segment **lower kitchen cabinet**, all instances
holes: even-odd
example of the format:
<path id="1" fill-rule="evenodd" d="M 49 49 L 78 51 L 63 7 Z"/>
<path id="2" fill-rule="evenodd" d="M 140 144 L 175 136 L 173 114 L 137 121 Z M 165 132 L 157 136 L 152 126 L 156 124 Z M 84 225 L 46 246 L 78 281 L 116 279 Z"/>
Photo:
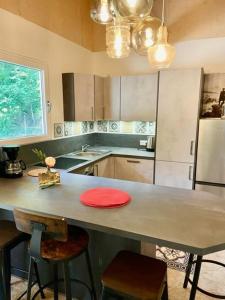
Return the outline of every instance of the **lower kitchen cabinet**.
<path id="1" fill-rule="evenodd" d="M 225 199 L 225 187 L 216 186 L 201 184 L 196 184 L 195 186 L 195 190 L 199 191 L 203 191 L 208 192 L 216 196 L 218 196 Z"/>
<path id="2" fill-rule="evenodd" d="M 109 178 L 114 178 L 114 157 L 109 157 L 107 158 L 102 160 L 94 164 L 94 176 L 104 177 Z"/>
<path id="3" fill-rule="evenodd" d="M 115 157 L 115 178 L 118 179 L 127 180 L 145 183 L 153 183 L 154 161 L 155 160 L 140 159 L 125 157 Z"/>
<path id="4" fill-rule="evenodd" d="M 193 173 L 194 165 L 185 163 L 175 162 L 160 161 L 156 161 L 155 174 L 155 184 L 165 186 L 181 188 L 192 189 L 193 185 Z"/>

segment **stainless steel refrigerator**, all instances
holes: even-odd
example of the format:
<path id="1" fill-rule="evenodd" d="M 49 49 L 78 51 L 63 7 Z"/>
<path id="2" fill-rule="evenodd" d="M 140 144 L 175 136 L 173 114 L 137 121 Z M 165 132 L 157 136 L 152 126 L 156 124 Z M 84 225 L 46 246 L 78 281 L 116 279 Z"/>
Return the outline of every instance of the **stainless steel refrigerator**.
<path id="1" fill-rule="evenodd" d="M 199 129 L 198 150 L 197 159 L 196 182 L 196 190 L 200 190 L 207 191 L 225 198 L 225 120 L 219 119 L 201 119 Z"/>

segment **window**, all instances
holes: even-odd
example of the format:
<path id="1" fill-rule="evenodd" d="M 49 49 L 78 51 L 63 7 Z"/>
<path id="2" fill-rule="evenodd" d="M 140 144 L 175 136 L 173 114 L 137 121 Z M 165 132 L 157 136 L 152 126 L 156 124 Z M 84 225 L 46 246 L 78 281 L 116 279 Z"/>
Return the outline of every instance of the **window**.
<path id="1" fill-rule="evenodd" d="M 46 134 L 45 117 L 44 100 L 44 89 L 43 78 L 44 72 L 40 69 L 21 65 L 0 60 L 0 140 L 7 140 L 28 137 L 42 136 Z"/>

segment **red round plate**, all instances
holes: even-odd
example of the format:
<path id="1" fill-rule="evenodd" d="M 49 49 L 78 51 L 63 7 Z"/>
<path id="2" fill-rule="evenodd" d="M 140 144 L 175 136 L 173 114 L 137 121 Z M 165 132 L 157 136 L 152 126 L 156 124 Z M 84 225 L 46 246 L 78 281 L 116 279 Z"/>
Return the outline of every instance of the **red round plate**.
<path id="1" fill-rule="evenodd" d="M 98 187 L 93 189 L 88 190 L 82 194 L 81 193 L 80 199 L 83 204 L 88 206 L 97 207 L 115 207 L 122 206 L 128 203 L 131 199 L 130 195 L 128 193 L 118 189 Z"/>

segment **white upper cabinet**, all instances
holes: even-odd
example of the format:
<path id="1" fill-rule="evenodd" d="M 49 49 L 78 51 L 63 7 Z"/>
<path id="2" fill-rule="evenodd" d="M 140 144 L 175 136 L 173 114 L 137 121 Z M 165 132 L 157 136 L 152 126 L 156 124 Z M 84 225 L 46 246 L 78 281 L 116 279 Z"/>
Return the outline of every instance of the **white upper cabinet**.
<path id="1" fill-rule="evenodd" d="M 121 79 L 121 120 L 126 121 L 138 121 L 136 120 L 145 121 L 155 121 L 156 117 L 157 96 L 158 84 L 158 73 L 155 74 L 135 76 L 122 76 Z"/>
<path id="2" fill-rule="evenodd" d="M 158 115 L 157 120 L 157 134 L 156 157 L 157 160 L 170 161 L 188 163 L 194 163 L 195 155 L 196 137 L 199 112 L 200 100 L 202 81 L 202 69 L 188 69 L 186 70 L 168 70 L 160 72 L 159 83 Z"/>
<path id="3" fill-rule="evenodd" d="M 107 120 L 120 120 L 120 77 L 108 77 L 104 79 L 104 119 Z"/>

